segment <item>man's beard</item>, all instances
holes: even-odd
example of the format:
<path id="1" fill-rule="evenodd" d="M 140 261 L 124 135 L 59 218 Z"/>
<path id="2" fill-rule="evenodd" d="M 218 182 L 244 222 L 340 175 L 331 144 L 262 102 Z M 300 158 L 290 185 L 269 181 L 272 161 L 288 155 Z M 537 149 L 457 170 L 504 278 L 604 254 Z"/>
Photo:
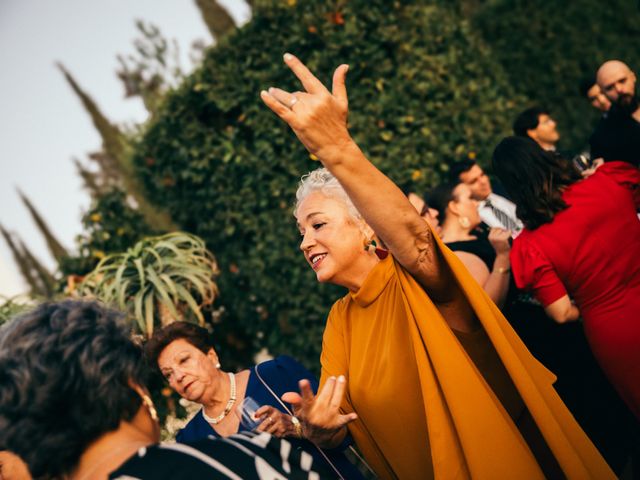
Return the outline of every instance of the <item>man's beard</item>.
<path id="1" fill-rule="evenodd" d="M 630 115 L 634 113 L 640 106 L 640 99 L 637 94 L 621 94 L 617 100 L 616 105 L 619 112 L 626 115 Z"/>

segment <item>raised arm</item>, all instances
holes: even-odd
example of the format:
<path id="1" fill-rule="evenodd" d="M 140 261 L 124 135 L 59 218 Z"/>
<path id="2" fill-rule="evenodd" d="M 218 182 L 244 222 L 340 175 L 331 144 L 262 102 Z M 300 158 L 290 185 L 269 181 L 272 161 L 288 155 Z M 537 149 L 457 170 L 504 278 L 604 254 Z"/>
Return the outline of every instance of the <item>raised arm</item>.
<path id="1" fill-rule="evenodd" d="M 302 83 L 304 91 L 292 93 L 276 88 L 261 92 L 261 97 L 267 106 L 289 125 L 299 139 L 339 181 L 358 210 L 395 257 L 423 286 L 436 301 L 449 301 L 450 277 L 436 253 L 432 232 L 398 187 L 369 161 L 350 136 L 347 126 L 348 102 L 345 81 L 348 65 L 342 65 L 337 68 L 333 77 L 332 93 L 313 75 L 301 61 L 292 55 L 285 54 L 285 62 Z"/>

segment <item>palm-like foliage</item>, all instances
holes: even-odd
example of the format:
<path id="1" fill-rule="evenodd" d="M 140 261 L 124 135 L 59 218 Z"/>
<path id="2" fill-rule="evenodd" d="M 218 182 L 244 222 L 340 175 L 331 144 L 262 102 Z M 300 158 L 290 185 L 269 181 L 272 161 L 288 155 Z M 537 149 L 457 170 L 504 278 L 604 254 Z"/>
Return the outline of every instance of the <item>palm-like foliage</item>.
<path id="1" fill-rule="evenodd" d="M 156 237 L 145 238 L 123 253 L 106 256 L 86 278 L 80 288 L 81 293 L 98 298 L 106 303 L 114 304 L 132 315 L 141 333 L 151 337 L 155 325 L 164 325 L 176 320 L 196 321 L 204 325 L 204 317 L 201 310 L 203 306 L 212 304 L 217 294 L 217 287 L 214 279 L 218 271 L 214 257 L 206 248 L 202 239 L 186 233 L 178 232 Z"/>

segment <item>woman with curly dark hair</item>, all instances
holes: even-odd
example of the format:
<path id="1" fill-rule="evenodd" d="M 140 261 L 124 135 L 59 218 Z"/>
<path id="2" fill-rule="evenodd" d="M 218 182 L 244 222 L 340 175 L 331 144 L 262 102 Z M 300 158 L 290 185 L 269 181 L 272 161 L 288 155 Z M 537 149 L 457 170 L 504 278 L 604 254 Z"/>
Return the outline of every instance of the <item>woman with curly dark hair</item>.
<path id="1" fill-rule="evenodd" d="M 310 456 L 265 433 L 258 435 L 238 435 L 218 440 L 207 439 L 187 445 L 157 445 L 160 432 L 156 413 L 145 386 L 145 375 L 142 350 L 130 337 L 131 331 L 121 314 L 93 302 L 68 300 L 61 302 L 44 304 L 0 329 L 0 449 L 14 452 L 25 462 L 34 478 L 64 478 L 92 480 L 114 478 L 166 479 L 209 478 L 263 478 L 260 473 L 271 472 L 269 478 L 309 478 L 313 463 Z"/>
<path id="2" fill-rule="evenodd" d="M 559 323 L 583 319 L 585 332 L 595 356 L 610 380 L 638 418 L 640 418 L 640 359 L 640 225 L 637 215 L 640 173 L 636 167 L 621 161 L 607 162 L 584 180 L 571 162 L 553 153 L 544 151 L 529 139 L 510 137 L 500 142 L 493 154 L 494 171 L 517 206 L 517 214 L 526 227 L 514 242 L 511 254 L 512 270 L 517 286 L 531 291 L 544 306 L 548 315 Z"/>

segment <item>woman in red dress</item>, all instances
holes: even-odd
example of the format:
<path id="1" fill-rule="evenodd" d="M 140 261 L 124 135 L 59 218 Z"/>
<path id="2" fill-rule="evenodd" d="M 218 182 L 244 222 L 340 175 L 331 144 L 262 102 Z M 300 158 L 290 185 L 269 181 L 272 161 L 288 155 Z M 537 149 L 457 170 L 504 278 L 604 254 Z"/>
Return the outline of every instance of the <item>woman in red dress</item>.
<path id="1" fill-rule="evenodd" d="M 571 162 L 553 153 L 544 151 L 527 138 L 508 137 L 498 145 L 493 156 L 494 170 L 517 206 L 517 214 L 526 227 L 513 243 L 511 261 L 514 278 L 518 288 L 530 290 L 543 305 L 548 315 L 560 323 L 582 319 L 587 337 L 595 356 L 611 382 L 640 420 L 640 222 L 637 216 L 640 170 L 628 163 L 616 161 L 606 163 L 584 180 Z"/>

